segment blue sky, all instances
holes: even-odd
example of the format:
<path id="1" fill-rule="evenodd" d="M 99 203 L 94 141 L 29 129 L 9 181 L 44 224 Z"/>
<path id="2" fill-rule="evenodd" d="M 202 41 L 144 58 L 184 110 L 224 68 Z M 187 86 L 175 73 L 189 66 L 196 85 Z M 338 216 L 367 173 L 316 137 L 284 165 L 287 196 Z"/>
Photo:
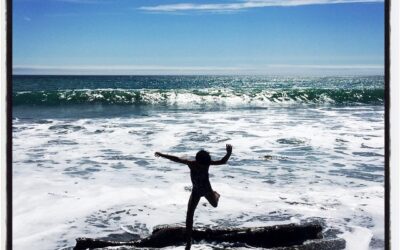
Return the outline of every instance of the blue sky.
<path id="1" fill-rule="evenodd" d="M 382 0 L 226 0 L 217 1 L 207 0 L 61 0 L 13 0 L 13 65 L 15 74 L 382 74 L 384 62 L 384 4 Z"/>

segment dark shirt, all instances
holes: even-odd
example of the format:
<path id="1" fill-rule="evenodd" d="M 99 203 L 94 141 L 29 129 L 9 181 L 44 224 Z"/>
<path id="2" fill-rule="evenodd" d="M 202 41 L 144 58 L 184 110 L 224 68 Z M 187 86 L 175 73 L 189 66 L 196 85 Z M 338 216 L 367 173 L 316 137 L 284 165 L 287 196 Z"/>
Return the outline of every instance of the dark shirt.
<path id="1" fill-rule="evenodd" d="M 190 172 L 191 179 L 193 187 L 192 188 L 192 193 L 201 196 L 207 195 L 205 194 L 212 192 L 212 188 L 209 179 L 209 172 L 208 174 L 209 169 L 209 165 L 207 166 L 202 165 L 195 163 L 191 163 L 193 164 L 189 164 Z"/>

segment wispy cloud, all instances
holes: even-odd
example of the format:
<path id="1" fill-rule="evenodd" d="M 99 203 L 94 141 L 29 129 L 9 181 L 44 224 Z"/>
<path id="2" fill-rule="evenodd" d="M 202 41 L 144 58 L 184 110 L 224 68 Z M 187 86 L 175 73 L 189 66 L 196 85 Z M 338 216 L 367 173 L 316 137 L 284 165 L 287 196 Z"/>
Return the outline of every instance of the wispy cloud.
<path id="1" fill-rule="evenodd" d="M 189 11 L 208 12 L 218 12 L 237 11 L 245 9 L 257 8 L 272 7 L 277 6 L 284 7 L 295 6 L 314 5 L 333 4 L 356 3 L 365 3 L 382 2 L 385 0 L 245 0 L 241 1 L 226 3 L 211 3 L 207 4 L 189 3 L 167 4 L 151 6 L 143 6 L 138 9 L 150 12 L 162 12 L 166 13 L 181 12 Z"/>

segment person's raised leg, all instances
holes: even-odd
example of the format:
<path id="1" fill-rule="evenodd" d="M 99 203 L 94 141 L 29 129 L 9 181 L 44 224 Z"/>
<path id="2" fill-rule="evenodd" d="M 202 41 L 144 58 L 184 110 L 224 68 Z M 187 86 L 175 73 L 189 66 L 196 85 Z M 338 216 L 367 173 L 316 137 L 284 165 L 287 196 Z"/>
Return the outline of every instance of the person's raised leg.
<path id="1" fill-rule="evenodd" d="M 200 198 L 201 197 L 192 193 L 189 199 L 188 207 L 187 211 L 186 222 L 186 250 L 190 249 L 191 245 L 191 238 L 193 226 L 193 222 L 194 212 L 199 202 Z"/>
<path id="2" fill-rule="evenodd" d="M 205 195 L 205 197 L 213 207 L 217 207 L 218 205 L 219 200 L 220 196 L 220 194 L 215 191 L 213 191 Z"/>

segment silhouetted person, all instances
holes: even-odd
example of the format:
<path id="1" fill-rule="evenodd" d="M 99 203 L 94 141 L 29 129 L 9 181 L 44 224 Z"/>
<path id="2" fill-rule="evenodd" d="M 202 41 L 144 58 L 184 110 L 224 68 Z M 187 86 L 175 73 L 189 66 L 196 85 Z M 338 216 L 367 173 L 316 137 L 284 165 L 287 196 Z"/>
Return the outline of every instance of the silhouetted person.
<path id="1" fill-rule="evenodd" d="M 227 154 L 220 160 L 216 161 L 211 160 L 210 154 L 206 151 L 200 150 L 196 155 L 195 161 L 192 161 L 174 156 L 169 155 L 158 152 L 154 153 L 156 157 L 163 157 L 170 160 L 178 163 L 182 163 L 188 165 L 190 169 L 190 173 L 192 184 L 192 192 L 189 200 L 186 221 L 186 249 L 190 249 L 191 245 L 191 239 L 193 224 L 193 220 L 194 212 L 198 204 L 201 197 L 204 196 L 209 202 L 213 207 L 217 207 L 220 195 L 212 189 L 209 179 L 209 173 L 208 173 L 210 165 L 221 165 L 226 163 L 231 155 L 232 151 L 232 147 L 229 143 L 226 147 Z"/>

